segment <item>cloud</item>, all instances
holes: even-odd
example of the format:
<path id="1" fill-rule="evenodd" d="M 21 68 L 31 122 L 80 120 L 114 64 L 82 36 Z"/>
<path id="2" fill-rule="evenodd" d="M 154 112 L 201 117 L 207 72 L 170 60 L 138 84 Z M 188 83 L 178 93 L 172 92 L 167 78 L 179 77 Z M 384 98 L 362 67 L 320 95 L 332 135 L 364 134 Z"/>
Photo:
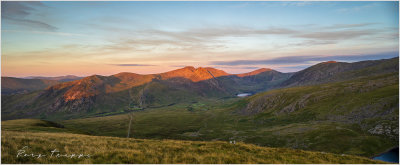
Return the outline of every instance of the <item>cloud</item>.
<path id="1" fill-rule="evenodd" d="M 1 11 L 2 16 L 13 16 L 24 17 L 30 15 L 30 11 L 34 11 L 35 9 L 31 7 L 38 6 L 45 6 L 40 2 L 18 2 L 2 1 L 2 13 Z"/>
<path id="2" fill-rule="evenodd" d="M 58 36 L 87 36 L 87 35 L 72 33 L 56 32 L 39 31 L 27 30 L 28 31 L 17 30 L 1 30 L 4 32 L 10 32 L 25 33 L 41 34 L 57 35 Z"/>
<path id="3" fill-rule="evenodd" d="M 57 30 L 58 28 L 47 23 L 40 21 L 27 18 L 27 17 L 31 15 L 37 11 L 36 8 L 41 7 L 42 8 L 46 6 L 40 2 L 20 2 L 2 1 L 1 4 L 1 18 L 6 21 L 7 21 L 12 24 L 18 25 L 24 27 L 40 29 L 43 29 L 53 31 Z"/>
<path id="4" fill-rule="evenodd" d="M 382 59 L 396 57 L 398 57 L 399 52 L 386 52 L 382 53 L 375 54 L 353 55 L 347 55 L 325 56 L 288 56 L 275 58 L 271 59 L 261 60 L 246 60 L 224 61 L 214 61 L 209 63 L 212 65 L 225 65 L 229 66 L 246 65 L 263 65 L 268 64 L 266 65 L 279 64 L 301 64 L 314 62 L 331 61 L 331 60 L 338 61 L 349 61 L 347 62 L 354 61 L 369 60 Z"/>
<path id="5" fill-rule="evenodd" d="M 215 66 L 210 66 L 210 67 L 222 69 L 251 69 L 253 70 L 258 69 L 261 67 L 249 66 L 242 66 L 244 67 L 238 66 L 223 66 L 217 65 Z M 187 65 L 171 65 L 168 67 L 172 67 L 181 68 L 189 66 Z"/>
<path id="6" fill-rule="evenodd" d="M 283 27 L 276 27 L 262 28 L 258 29 L 254 28 L 240 26 L 218 27 L 212 27 L 194 28 L 178 31 L 168 31 L 155 29 L 135 30 L 130 31 L 126 29 L 124 34 L 130 34 L 113 38 L 110 44 L 105 46 L 104 49 L 114 51 L 151 51 L 163 49 L 170 51 L 209 51 L 225 49 L 226 50 L 232 47 L 228 45 L 241 40 L 241 38 L 238 38 L 234 40 L 230 39 L 226 40 L 226 38 L 236 37 L 247 37 L 246 40 L 265 41 L 270 40 L 264 36 L 277 35 L 292 39 L 301 39 L 298 43 L 294 43 L 285 44 L 285 47 L 313 46 L 318 45 L 335 44 L 343 42 L 347 40 L 366 39 L 361 37 L 376 37 L 383 36 L 386 30 L 378 29 L 359 29 L 376 23 L 361 23 L 359 24 L 336 24 L 325 27 L 309 27 L 302 29 L 295 29 Z"/>
<path id="7" fill-rule="evenodd" d="M 321 45 L 332 44 L 336 44 L 337 42 L 337 41 L 321 40 L 306 40 L 304 41 L 299 43 L 291 44 L 288 45 L 292 46 L 312 46 Z"/>
<path id="8" fill-rule="evenodd" d="M 175 33 L 175 35 L 190 36 L 197 38 L 212 37 L 238 36 L 259 35 L 282 35 L 293 34 L 298 33 L 298 31 L 286 28 L 278 28 L 274 27 L 262 29 L 256 29 L 245 27 L 226 27 L 222 28 L 207 28 L 189 29 L 191 30 Z"/>
<path id="9" fill-rule="evenodd" d="M 336 11 L 336 12 L 341 13 L 345 13 L 358 12 L 364 10 L 370 9 L 371 8 L 376 7 L 380 4 L 376 3 L 370 3 L 365 5 L 359 6 L 358 6 L 347 8 L 341 8 L 337 10 Z"/>
<path id="10" fill-rule="evenodd" d="M 328 29 L 336 29 L 349 28 L 353 28 L 364 27 L 372 25 L 375 25 L 379 23 L 361 23 L 359 24 L 336 24 L 329 26 L 323 28 Z"/>
<path id="11" fill-rule="evenodd" d="M 246 67 L 241 67 L 233 66 L 235 67 L 229 66 L 215 66 L 216 68 L 231 69 L 252 69 L 250 70 L 260 69 L 260 67 L 254 67 L 250 66 Z"/>
<path id="12" fill-rule="evenodd" d="M 277 69 L 288 70 L 301 70 L 311 66 L 311 64 L 307 65 L 303 65 L 293 66 L 283 66 L 277 67 Z"/>
<path id="13" fill-rule="evenodd" d="M 339 31 L 330 31 L 314 32 L 295 35 L 295 37 L 312 39 L 329 40 L 342 40 L 355 38 L 363 36 L 372 35 L 378 33 L 378 31 L 372 30 L 343 30 Z"/>
<path id="14" fill-rule="evenodd" d="M 112 64 L 110 65 L 119 66 L 156 66 L 156 65 L 142 64 Z"/>
<path id="15" fill-rule="evenodd" d="M 296 1 L 298 2 L 294 1 L 285 1 L 280 3 L 282 3 L 282 6 L 295 6 L 300 7 L 310 5 L 314 4 L 312 3 L 314 2 L 306 1 Z"/>
<path id="16" fill-rule="evenodd" d="M 225 41 L 226 40 L 220 41 L 225 37 L 244 37 L 251 36 L 259 38 L 265 35 L 286 35 L 299 33 L 296 31 L 291 29 L 274 27 L 262 29 L 257 29 L 245 27 L 223 27 L 219 28 L 196 28 L 179 31 L 167 31 L 154 29 L 136 30 L 130 31 L 126 29 L 123 29 L 126 35 L 115 37 L 109 39 L 110 43 L 103 46 L 102 50 L 109 51 L 155 51 L 163 49 L 170 51 L 210 51 L 223 48 L 227 48 L 226 43 L 233 40 Z M 113 31 L 119 31 L 118 29 Z"/>
<path id="17" fill-rule="evenodd" d="M 38 21 L 26 19 L 21 19 L 9 17 L 6 16 L 2 18 L 14 24 L 20 25 L 31 28 L 36 28 L 49 30 L 54 31 L 58 29 L 58 28 L 55 27 L 46 23 Z"/>
<path id="18" fill-rule="evenodd" d="M 175 67 L 182 68 L 187 66 L 185 65 L 171 65 L 168 67 Z"/>
<path id="19" fill-rule="evenodd" d="M 240 67 L 240 69 L 259 69 L 261 67 Z"/>

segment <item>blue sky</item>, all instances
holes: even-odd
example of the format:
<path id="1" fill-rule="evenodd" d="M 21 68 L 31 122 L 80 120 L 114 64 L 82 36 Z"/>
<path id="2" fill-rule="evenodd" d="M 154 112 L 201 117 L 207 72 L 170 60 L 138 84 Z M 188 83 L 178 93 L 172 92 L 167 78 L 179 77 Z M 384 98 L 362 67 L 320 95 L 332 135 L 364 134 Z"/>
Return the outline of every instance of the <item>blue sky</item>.
<path id="1" fill-rule="evenodd" d="M 83 76 L 95 74 L 106 75 L 115 74 L 119 72 L 156 73 L 167 71 L 186 65 L 215 67 L 231 73 L 241 73 L 264 67 L 284 72 L 296 71 L 325 60 L 353 61 L 388 58 L 398 56 L 399 47 L 398 20 L 398 2 L 369 1 L 365 2 L 275 2 L 269 1 L 261 2 L 94 2 L 69 2 L 2 2 L 2 76 L 52 76 L 72 74 Z"/>

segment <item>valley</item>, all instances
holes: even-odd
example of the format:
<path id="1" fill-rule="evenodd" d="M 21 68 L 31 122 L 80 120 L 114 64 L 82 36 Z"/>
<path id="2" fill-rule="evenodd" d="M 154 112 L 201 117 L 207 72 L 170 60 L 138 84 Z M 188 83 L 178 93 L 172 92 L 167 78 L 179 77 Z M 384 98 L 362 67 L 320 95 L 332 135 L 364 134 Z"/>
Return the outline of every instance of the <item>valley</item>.
<path id="1" fill-rule="evenodd" d="M 397 127 L 398 111 L 398 79 L 396 74 L 365 79 L 314 86 L 280 89 L 258 94 L 244 99 L 231 98 L 223 104 L 216 102 L 204 102 L 202 107 L 200 103 L 192 104 L 180 104 L 169 107 L 150 109 L 145 111 L 133 112 L 135 118 L 132 130 L 134 138 L 197 140 L 204 140 L 208 141 L 219 140 L 226 141 L 233 140 L 265 146 L 274 147 L 285 147 L 339 153 L 352 154 L 370 157 L 391 147 L 397 145 L 398 131 Z M 65 127 L 79 130 L 92 135 L 125 137 L 129 119 L 126 114 L 110 116 L 67 120 L 61 122 Z M 274 94 L 284 94 L 279 97 L 283 104 L 271 104 L 277 107 L 253 107 L 254 104 L 260 106 L 257 102 L 267 103 L 273 99 Z M 374 131 L 378 125 L 391 130 L 380 133 Z M 369 88 L 365 87 L 378 82 L 386 82 L 380 87 Z M 355 91 L 366 90 L 363 92 L 356 92 L 345 90 L 351 87 Z M 367 105 L 363 105 L 368 100 L 377 100 Z M 309 97 L 310 102 L 302 101 L 304 97 Z M 368 107 L 369 113 L 361 111 Z M 299 107 L 302 103 L 304 107 Z M 197 107 L 191 109 L 187 107 Z"/>

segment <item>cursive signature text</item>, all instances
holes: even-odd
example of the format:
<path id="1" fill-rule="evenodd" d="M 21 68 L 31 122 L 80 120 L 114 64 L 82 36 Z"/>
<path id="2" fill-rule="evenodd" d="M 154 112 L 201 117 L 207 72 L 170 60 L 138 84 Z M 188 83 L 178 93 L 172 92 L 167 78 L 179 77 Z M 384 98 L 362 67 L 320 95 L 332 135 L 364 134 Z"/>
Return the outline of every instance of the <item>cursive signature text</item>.
<path id="1" fill-rule="evenodd" d="M 17 151 L 17 157 L 27 157 L 38 158 L 42 158 L 46 157 L 53 158 L 90 158 L 90 155 L 88 154 L 78 153 L 80 154 L 74 153 L 69 154 L 67 153 L 60 153 L 60 151 L 56 149 L 52 150 L 47 153 L 38 153 L 28 152 L 29 147 L 28 146 L 24 146 L 23 148 Z"/>

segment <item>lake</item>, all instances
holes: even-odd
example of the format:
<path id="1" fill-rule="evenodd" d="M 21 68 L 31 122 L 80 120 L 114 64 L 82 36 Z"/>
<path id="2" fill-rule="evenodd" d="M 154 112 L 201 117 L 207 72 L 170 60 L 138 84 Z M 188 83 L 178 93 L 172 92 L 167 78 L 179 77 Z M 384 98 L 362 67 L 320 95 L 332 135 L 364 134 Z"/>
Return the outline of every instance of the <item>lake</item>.
<path id="1" fill-rule="evenodd" d="M 246 97 L 252 95 L 251 93 L 241 93 L 236 95 L 238 96 L 236 97 Z"/>
<path id="2" fill-rule="evenodd" d="M 378 156 L 373 158 L 375 160 L 380 160 L 392 163 L 399 163 L 399 148 L 395 148 Z"/>

